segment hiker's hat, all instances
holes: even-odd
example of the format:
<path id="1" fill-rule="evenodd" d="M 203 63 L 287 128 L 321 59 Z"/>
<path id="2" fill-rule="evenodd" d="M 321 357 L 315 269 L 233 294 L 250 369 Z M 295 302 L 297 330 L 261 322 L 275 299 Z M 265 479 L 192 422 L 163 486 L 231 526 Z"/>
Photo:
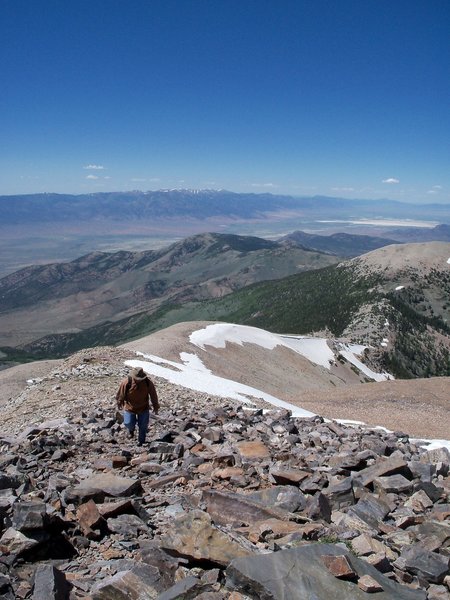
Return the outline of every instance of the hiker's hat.
<path id="1" fill-rule="evenodd" d="M 136 380 L 139 381 L 144 380 L 146 377 L 146 375 L 142 368 L 136 368 L 131 371 L 131 377 Z"/>

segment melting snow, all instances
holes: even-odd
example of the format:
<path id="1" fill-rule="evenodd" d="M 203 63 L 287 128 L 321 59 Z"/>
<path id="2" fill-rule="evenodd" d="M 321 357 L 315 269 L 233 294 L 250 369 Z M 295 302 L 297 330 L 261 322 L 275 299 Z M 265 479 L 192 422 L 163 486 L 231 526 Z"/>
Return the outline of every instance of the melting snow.
<path id="1" fill-rule="evenodd" d="M 435 440 L 411 439 L 412 442 L 416 442 L 420 444 L 418 445 L 424 446 L 426 450 L 431 450 L 443 447 L 447 448 L 450 452 L 450 440 L 441 440 L 437 439 Z"/>
<path id="2" fill-rule="evenodd" d="M 180 353 L 180 357 L 185 366 L 189 367 L 194 370 L 210 374 L 213 373 L 208 369 L 206 367 L 201 360 L 197 355 L 183 352 Z"/>
<path id="3" fill-rule="evenodd" d="M 448 264 L 450 264 L 450 258 L 448 258 L 447 263 Z"/>
<path id="4" fill-rule="evenodd" d="M 207 345 L 217 348 L 225 348 L 227 342 L 239 344 L 249 343 L 257 345 L 270 350 L 278 346 L 283 346 L 289 348 L 314 363 L 329 369 L 335 358 L 325 338 L 311 338 L 300 336 L 277 335 L 254 327 L 229 324 L 213 324 L 192 333 L 189 339 L 191 343 L 204 350 Z"/>
<path id="5" fill-rule="evenodd" d="M 234 399 L 247 404 L 253 404 L 252 400 L 263 400 L 274 406 L 291 410 L 294 417 L 312 417 L 314 413 L 300 408 L 264 392 L 243 384 L 217 376 L 211 373 L 195 355 L 183 353 L 182 357 L 186 362 L 182 363 L 166 360 L 156 356 L 137 353 L 143 360 L 128 360 L 125 364 L 133 368 L 143 368 L 148 374 L 166 379 L 172 383 L 186 387 L 193 390 L 226 398 Z"/>
<path id="6" fill-rule="evenodd" d="M 335 362 L 335 357 L 325 338 L 309 338 L 298 336 L 280 336 L 284 341 L 284 345 L 292 349 L 314 363 L 329 369 L 331 364 Z"/>
<path id="7" fill-rule="evenodd" d="M 401 285 L 400 285 L 396 287 L 395 290 L 396 291 L 398 291 L 404 289 L 405 286 Z"/>
<path id="8" fill-rule="evenodd" d="M 377 373 L 373 371 L 366 365 L 362 361 L 357 358 L 357 356 L 360 356 L 365 347 L 360 345 L 342 345 L 342 349 L 340 350 L 340 354 L 367 376 L 376 381 L 382 381 L 394 379 L 394 377 L 386 372 L 382 373 Z"/>

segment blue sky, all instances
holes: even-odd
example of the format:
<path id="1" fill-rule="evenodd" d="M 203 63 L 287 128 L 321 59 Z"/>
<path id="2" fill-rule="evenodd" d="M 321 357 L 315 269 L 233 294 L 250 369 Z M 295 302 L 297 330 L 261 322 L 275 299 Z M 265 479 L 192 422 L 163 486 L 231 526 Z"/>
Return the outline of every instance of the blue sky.
<path id="1" fill-rule="evenodd" d="M 450 202 L 450 2 L 441 0 L 0 0 L 0 194 L 46 192 L 77 193 L 117 190 L 173 188 L 225 188 L 235 191 L 311 195 L 319 194 L 357 198 L 389 198 L 417 202 Z"/>

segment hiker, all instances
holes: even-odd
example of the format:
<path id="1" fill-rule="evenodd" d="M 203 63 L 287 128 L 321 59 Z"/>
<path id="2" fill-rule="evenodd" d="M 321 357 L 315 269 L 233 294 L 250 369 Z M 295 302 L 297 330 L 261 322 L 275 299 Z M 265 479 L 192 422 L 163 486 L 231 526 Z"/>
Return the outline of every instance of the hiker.
<path id="1" fill-rule="evenodd" d="M 129 376 L 121 382 L 116 398 L 118 408 L 123 411 L 124 424 L 128 430 L 130 438 L 134 438 L 134 432 L 137 421 L 138 429 L 138 445 L 141 447 L 145 440 L 149 422 L 149 395 L 151 401 L 154 413 L 158 415 L 159 405 L 157 393 L 154 384 L 147 376 L 142 368 L 136 368 L 131 371 Z"/>

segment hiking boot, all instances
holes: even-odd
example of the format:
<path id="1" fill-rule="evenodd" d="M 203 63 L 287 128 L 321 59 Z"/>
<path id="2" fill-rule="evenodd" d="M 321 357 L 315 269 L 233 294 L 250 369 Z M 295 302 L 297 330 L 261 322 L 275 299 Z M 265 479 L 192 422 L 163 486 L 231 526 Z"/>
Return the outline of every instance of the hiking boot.
<path id="1" fill-rule="evenodd" d="M 132 439 L 133 437 L 134 439 L 134 430 L 129 430 L 128 433 L 128 437 Z"/>

